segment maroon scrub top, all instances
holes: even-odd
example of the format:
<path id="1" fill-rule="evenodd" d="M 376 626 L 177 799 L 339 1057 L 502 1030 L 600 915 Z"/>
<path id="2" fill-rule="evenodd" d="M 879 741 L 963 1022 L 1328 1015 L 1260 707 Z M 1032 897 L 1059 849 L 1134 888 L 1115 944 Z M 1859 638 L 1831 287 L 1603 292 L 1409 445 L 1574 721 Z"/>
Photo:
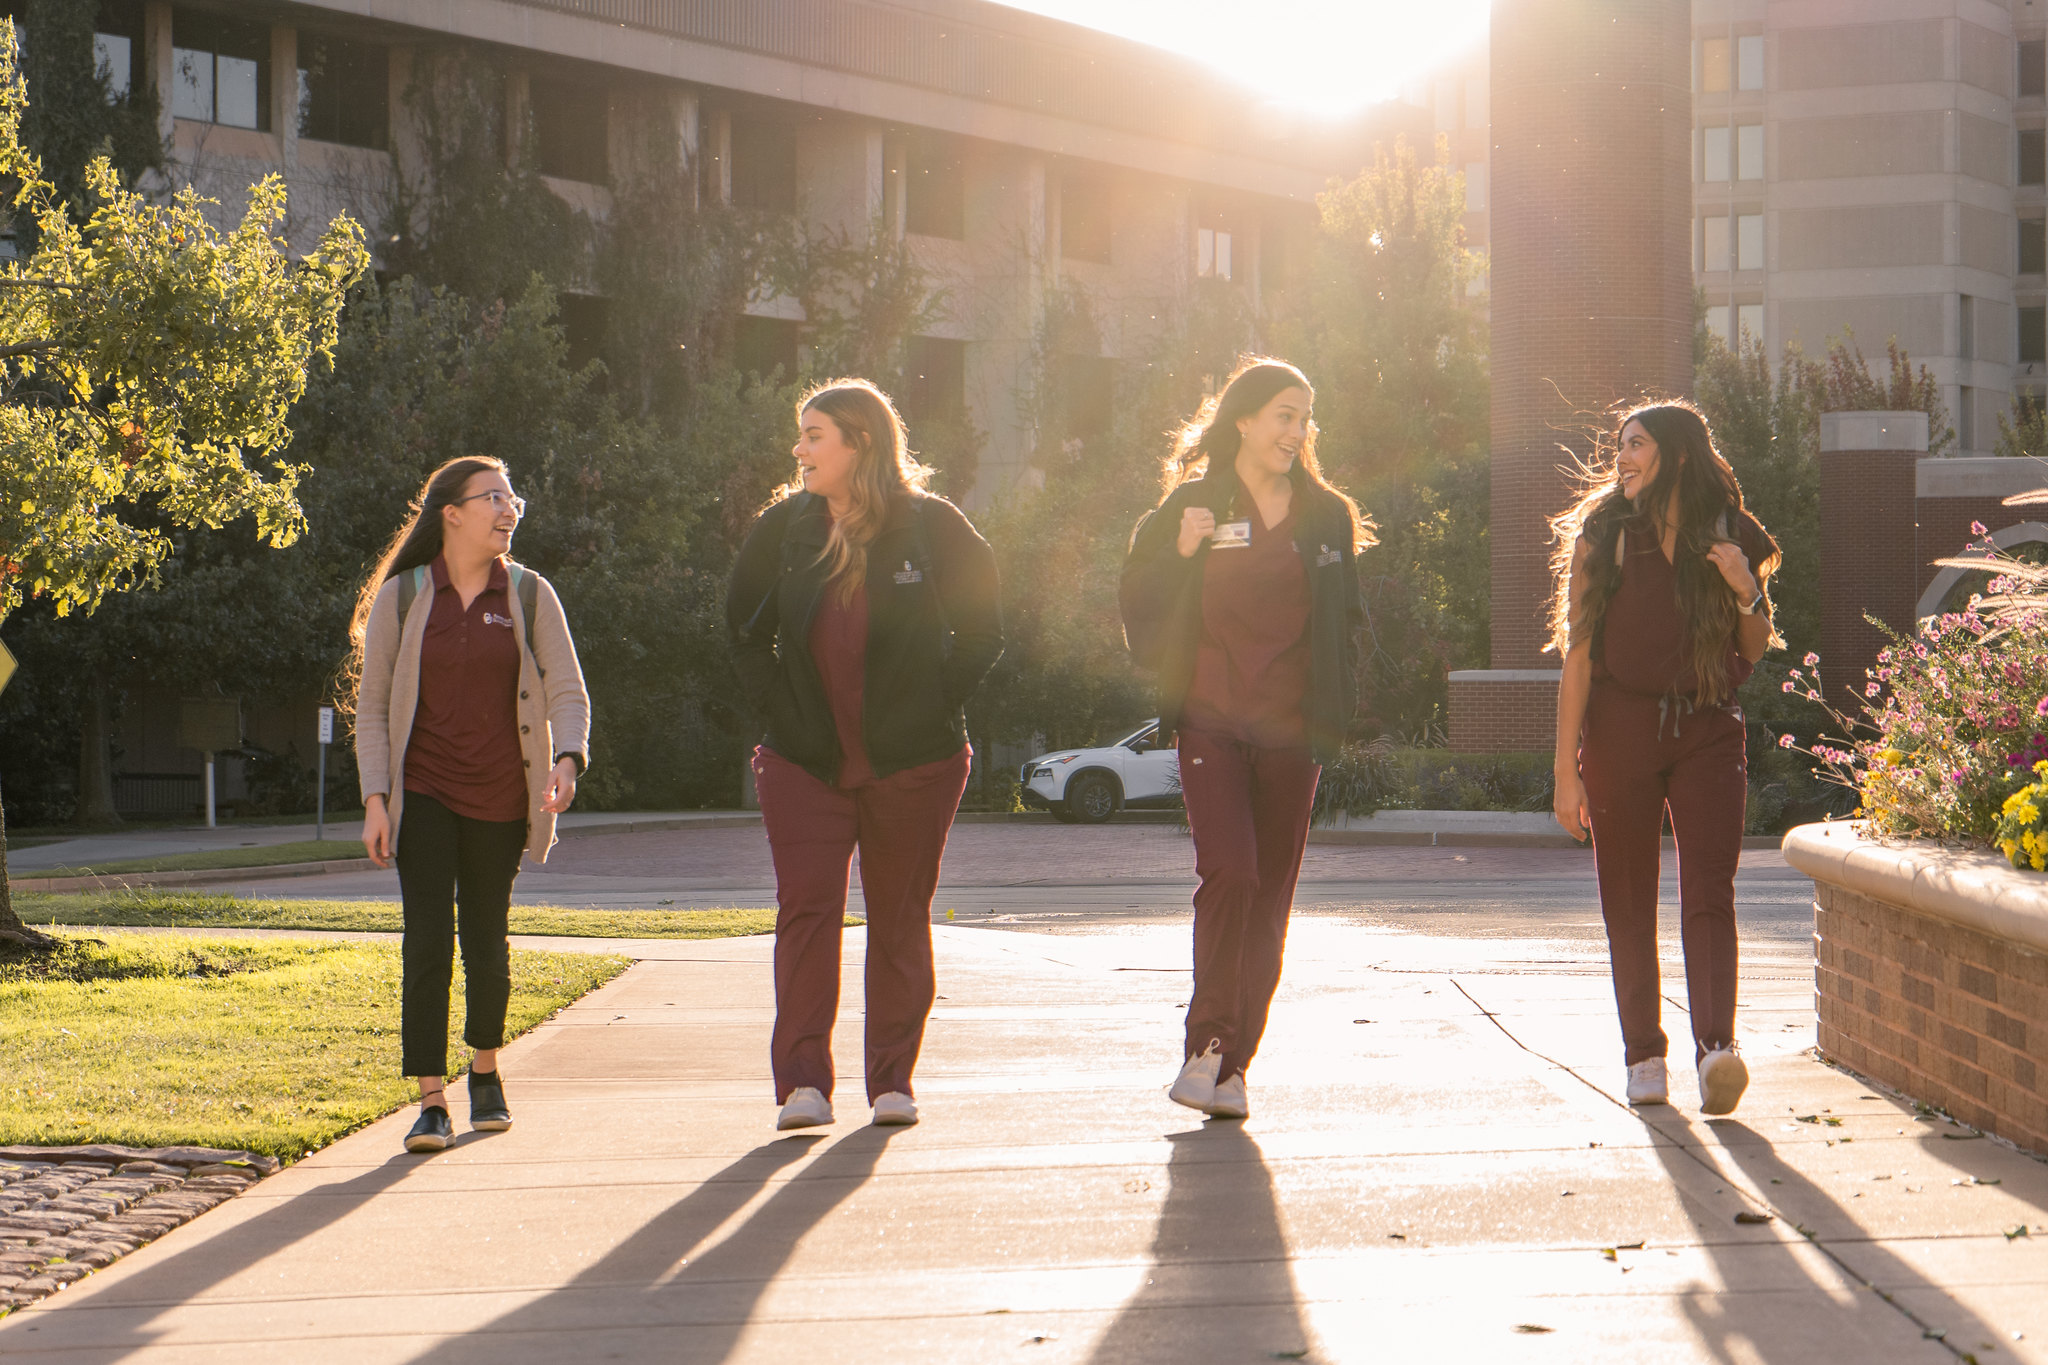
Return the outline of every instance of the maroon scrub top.
<path id="1" fill-rule="evenodd" d="M 1265 527 L 1255 507 L 1250 511 L 1251 537 L 1248 547 L 1210 548 L 1205 555 L 1202 586 L 1202 625 L 1182 724 L 1191 729 L 1273 749 L 1306 744 L 1304 706 L 1310 669 L 1308 580 L 1294 536 L 1301 493 L 1296 493 L 1295 504 L 1277 525 Z"/>
<path id="2" fill-rule="evenodd" d="M 494 823 L 528 819 L 528 790 L 519 733 L 517 698 L 520 663 L 504 560 L 494 560 L 487 585 L 465 609 L 441 556 L 431 564 L 432 604 L 421 648 L 418 699 L 404 762 L 405 792 L 429 795 L 458 815 Z"/>
<path id="3" fill-rule="evenodd" d="M 1624 555 L 1620 584 L 1605 612 L 1595 664 L 1595 676 L 1642 695 L 1696 697 L 1699 689 L 1698 675 L 1688 654 L 1687 632 L 1677 602 L 1677 569 L 1664 555 L 1654 527 L 1647 517 L 1635 517 L 1624 526 Z M 1745 512 L 1737 517 L 1731 534 L 1748 559 L 1752 573 L 1770 546 L 1762 526 Z M 1754 664 L 1739 653 L 1732 634 L 1728 644 L 1728 681 L 1732 690 L 1754 673 Z"/>
<path id="4" fill-rule="evenodd" d="M 838 583 L 827 584 L 814 616 L 808 642 L 830 707 L 843 754 L 836 785 L 844 790 L 872 783 L 876 776 L 864 746 L 864 707 L 865 655 L 868 631 L 868 603 L 864 584 L 856 587 L 850 600 L 843 601 Z"/>

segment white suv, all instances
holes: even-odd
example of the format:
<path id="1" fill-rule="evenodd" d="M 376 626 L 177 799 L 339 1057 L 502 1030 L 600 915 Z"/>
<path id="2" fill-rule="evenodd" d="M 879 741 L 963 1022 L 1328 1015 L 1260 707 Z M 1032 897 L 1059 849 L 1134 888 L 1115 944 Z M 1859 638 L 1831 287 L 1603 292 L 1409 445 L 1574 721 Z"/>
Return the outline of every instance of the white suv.
<path id="1" fill-rule="evenodd" d="M 1177 808 L 1181 803 L 1177 750 L 1156 746 L 1157 724 L 1156 718 L 1111 746 L 1050 752 L 1022 765 L 1019 776 L 1022 800 L 1027 807 L 1047 809 L 1063 823 L 1102 823 L 1120 808 Z"/>

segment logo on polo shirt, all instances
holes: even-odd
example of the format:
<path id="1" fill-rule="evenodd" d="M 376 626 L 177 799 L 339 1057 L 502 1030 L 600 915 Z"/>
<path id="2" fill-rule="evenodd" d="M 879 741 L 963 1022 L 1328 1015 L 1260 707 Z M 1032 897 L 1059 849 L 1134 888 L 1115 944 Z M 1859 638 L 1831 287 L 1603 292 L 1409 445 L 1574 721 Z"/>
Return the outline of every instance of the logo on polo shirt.
<path id="1" fill-rule="evenodd" d="M 508 616 L 500 616 L 487 611 L 483 615 L 483 622 L 487 625 L 499 625 L 509 628 L 513 626 L 513 620 Z"/>

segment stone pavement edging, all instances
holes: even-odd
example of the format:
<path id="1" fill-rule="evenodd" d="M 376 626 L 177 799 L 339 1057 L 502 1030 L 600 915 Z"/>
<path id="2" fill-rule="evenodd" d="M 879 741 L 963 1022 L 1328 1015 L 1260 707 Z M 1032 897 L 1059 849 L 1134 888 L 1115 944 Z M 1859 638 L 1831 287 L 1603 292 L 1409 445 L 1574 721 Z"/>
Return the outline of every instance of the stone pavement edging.
<path id="1" fill-rule="evenodd" d="M 374 869 L 376 865 L 370 858 L 364 857 L 316 862 L 266 865 L 246 867 L 77 876 L 73 877 L 9 879 L 10 892 L 52 892 L 117 889 L 139 886 L 180 886 L 309 876 Z"/>
<path id="2" fill-rule="evenodd" d="M 1911 910 L 1953 922 L 2048 954 L 2048 874 L 2014 869 L 2004 857 L 1986 851 L 1948 848 L 1923 840 L 1883 842 L 1868 837 L 1860 822 L 1830 822 L 1796 827 L 1784 837 L 1782 847 L 1786 862 L 1809 877 Z"/>
<path id="3" fill-rule="evenodd" d="M 49 1148 L 28 1146 L 0 1147 L 0 1317 L 57 1292 L 236 1195 L 279 1168 L 277 1159 L 241 1151 L 182 1146 L 144 1149 L 105 1144 Z"/>

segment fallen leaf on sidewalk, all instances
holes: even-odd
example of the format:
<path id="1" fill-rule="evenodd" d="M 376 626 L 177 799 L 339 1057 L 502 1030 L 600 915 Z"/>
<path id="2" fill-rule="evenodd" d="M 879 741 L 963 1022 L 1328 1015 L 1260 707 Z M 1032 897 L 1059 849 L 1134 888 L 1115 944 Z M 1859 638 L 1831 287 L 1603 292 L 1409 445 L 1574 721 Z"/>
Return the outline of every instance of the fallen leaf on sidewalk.
<path id="1" fill-rule="evenodd" d="M 1515 1326 L 1514 1330 L 1521 1334 L 1546 1334 L 1554 1332 L 1553 1328 L 1539 1324 L 1527 1323 L 1520 1323 Z"/>
<path id="2" fill-rule="evenodd" d="M 2020 1224 L 2004 1230 L 2003 1234 L 2008 1242 L 2024 1237 L 2030 1237 L 2029 1228 L 2024 1224 Z"/>
<path id="3" fill-rule="evenodd" d="M 1970 1133 L 1946 1133 L 1940 1134 L 1944 1140 L 1975 1140 L 1983 1137 L 1983 1133 L 1972 1132 Z"/>
<path id="4" fill-rule="evenodd" d="M 1774 1221 L 1774 1215 L 1764 1212 L 1743 1211 L 1734 1214 L 1734 1222 L 1743 1225 L 1758 1225 L 1767 1224 Z"/>
<path id="5" fill-rule="evenodd" d="M 1024 1344 L 1042 1344 L 1056 1341 L 1060 1338 L 1057 1333 L 1037 1333 L 1026 1338 Z"/>
<path id="6" fill-rule="evenodd" d="M 1612 1247 L 1605 1247 L 1600 1249 L 1600 1253 L 1603 1258 L 1610 1262 L 1614 1262 L 1618 1260 L 1617 1248 Z"/>
<path id="7" fill-rule="evenodd" d="M 1812 1125 L 1819 1124 L 1835 1127 L 1841 1126 L 1842 1120 L 1837 1117 L 1826 1115 L 1805 1115 L 1796 1117 L 1799 1123 Z"/>
<path id="8" fill-rule="evenodd" d="M 1616 1243 L 1616 1250 L 1642 1250 L 1645 1246 L 1645 1241 L 1640 1239 L 1636 1241 L 1625 1243 Z"/>
<path id="9" fill-rule="evenodd" d="M 1307 1358 L 1309 1352 L 1307 1348 L 1302 1348 L 1297 1350 L 1277 1351 L 1271 1353 L 1271 1358 L 1278 1360 L 1299 1360 Z"/>

